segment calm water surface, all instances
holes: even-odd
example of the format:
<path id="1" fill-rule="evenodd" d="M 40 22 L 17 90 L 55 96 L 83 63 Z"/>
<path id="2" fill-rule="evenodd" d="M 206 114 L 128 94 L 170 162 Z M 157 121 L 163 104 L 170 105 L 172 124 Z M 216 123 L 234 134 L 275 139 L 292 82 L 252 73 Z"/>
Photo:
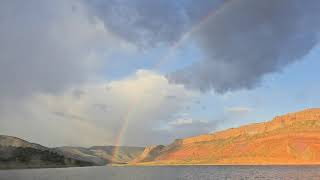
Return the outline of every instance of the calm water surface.
<path id="1" fill-rule="evenodd" d="M 284 180 L 320 180 L 320 166 L 295 166 L 291 167 L 285 166 L 204 166 L 166 167 L 111 167 L 108 166 L 104 167 L 75 168 L 55 169 L 45 169 L 23 170 L 4 170 L 0 171 L 0 180 L 221 180 L 219 179 L 226 180 L 265 180 L 269 179 Z"/>

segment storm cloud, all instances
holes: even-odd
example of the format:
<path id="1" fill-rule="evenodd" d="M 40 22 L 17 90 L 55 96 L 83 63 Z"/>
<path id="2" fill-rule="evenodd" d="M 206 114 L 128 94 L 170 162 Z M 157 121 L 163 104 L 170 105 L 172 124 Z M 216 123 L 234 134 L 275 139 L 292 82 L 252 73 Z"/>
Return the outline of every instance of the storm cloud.
<path id="1" fill-rule="evenodd" d="M 0 82 L 0 97 L 18 97 L 27 96 L 39 92 L 45 92 L 54 93 L 62 91 L 66 88 L 75 84 L 82 83 L 93 76 L 98 73 L 98 68 L 102 63 L 96 53 L 97 49 L 104 47 L 111 49 L 110 43 L 114 48 L 117 42 L 99 20 L 91 18 L 85 5 L 79 1 L 65 1 L 61 0 L 53 1 L 39 1 L 35 0 L 27 1 L 21 1 L 12 0 L 0 2 Z"/>
<path id="2" fill-rule="evenodd" d="M 208 0 L 199 1 L 193 0 L 159 0 L 155 1 L 143 0 L 118 0 L 40 1 L 35 0 L 26 2 L 16 1 L 2 1 L 0 7 L 1 18 L 0 41 L 0 88 L 2 96 L 28 94 L 32 92 L 56 92 L 74 84 L 81 83 L 98 73 L 97 68 L 107 61 L 95 52 L 100 51 L 115 51 L 115 45 L 121 41 L 134 44 L 138 47 L 148 48 L 160 45 L 168 46 L 177 42 L 193 27 L 199 25 L 190 37 L 200 49 L 203 54 L 203 59 L 198 59 L 191 65 L 168 74 L 168 79 L 173 83 L 183 84 L 187 87 L 204 91 L 214 90 L 221 93 L 234 90 L 255 88 L 266 74 L 280 72 L 288 65 L 303 58 L 318 42 L 320 2 L 316 0 L 311 0 L 304 2 L 297 0 Z"/>
<path id="3" fill-rule="evenodd" d="M 185 84 L 188 87 L 199 89 L 205 91 L 213 89 L 218 92 L 223 92 L 241 89 L 250 89 L 256 87 L 265 74 L 281 71 L 286 66 L 302 58 L 318 43 L 319 22 L 317 18 L 320 14 L 320 2 L 315 0 L 306 1 L 292 0 L 242 0 L 238 1 L 226 1 L 204 24 L 195 34 L 195 38 L 205 54 L 205 59 L 195 63 L 191 66 L 173 73 L 168 76 L 173 82 Z"/>
<path id="4" fill-rule="evenodd" d="M 264 76 L 270 73 L 280 72 L 288 65 L 303 58 L 318 42 L 319 22 L 317 18 L 320 14 L 320 2 L 316 0 L 303 1 L 299 0 L 207 0 L 201 1 L 191 0 L 179 1 L 161 0 L 156 1 L 140 0 L 104 0 L 96 0 L 89 3 L 95 13 L 114 33 L 131 42 L 145 46 L 152 46 L 156 44 L 174 43 L 193 27 L 199 25 L 196 31 L 192 32 L 191 37 L 202 51 L 205 59 L 200 59 L 190 66 L 176 71 L 167 75 L 171 82 L 183 84 L 187 87 L 204 91 L 214 90 L 220 93 L 242 89 L 251 89 L 256 87 Z"/>
<path id="5" fill-rule="evenodd" d="M 180 1 L 164 0 L 158 0 L 154 1 L 146 0 L 95 0 L 91 1 L 87 1 L 93 15 L 101 19 L 110 30 L 119 36 L 144 48 L 146 47 L 158 45 L 163 43 L 167 44 L 178 40 L 186 27 L 186 20 L 184 16 L 184 10 Z"/>

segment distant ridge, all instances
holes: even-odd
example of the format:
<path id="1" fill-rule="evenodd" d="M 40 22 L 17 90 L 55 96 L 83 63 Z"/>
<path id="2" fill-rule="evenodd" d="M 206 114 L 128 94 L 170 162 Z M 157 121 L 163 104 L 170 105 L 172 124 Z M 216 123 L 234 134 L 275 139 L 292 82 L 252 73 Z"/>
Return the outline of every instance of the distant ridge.
<path id="1" fill-rule="evenodd" d="M 249 165 L 254 164 L 320 164 L 320 108 L 314 108 L 275 117 L 272 121 L 247 125 L 218 132 L 211 134 L 207 134 L 178 140 L 166 147 L 158 148 L 156 153 L 144 153 L 143 157 L 139 157 L 130 163 L 138 165 L 159 164 L 245 164 Z"/>
<path id="2" fill-rule="evenodd" d="M 68 157 L 93 163 L 97 165 L 116 164 L 125 164 L 130 161 L 131 161 L 136 158 L 143 152 L 145 148 L 143 147 L 133 147 L 123 146 L 117 147 L 117 152 L 118 153 L 114 154 L 115 146 L 94 146 L 89 148 L 77 147 L 61 147 L 55 148 L 57 151 L 67 156 Z"/>
<path id="3" fill-rule="evenodd" d="M 131 161 L 140 155 L 143 151 L 145 147 L 131 147 L 125 146 L 117 147 L 117 152 L 115 155 L 114 152 L 115 146 L 94 146 L 89 148 L 79 147 L 65 147 L 49 148 L 35 143 L 31 143 L 25 140 L 12 136 L 0 135 L 0 169 L 30 168 L 40 168 L 59 167 L 82 166 L 100 166 L 113 163 L 120 164 L 125 164 L 129 161 Z"/>
<path id="4" fill-rule="evenodd" d="M 16 137 L 3 135 L 0 135 L 0 146 L 7 146 L 18 147 L 22 147 L 26 148 L 26 147 L 38 149 L 42 149 L 45 150 L 49 148 L 39 145 L 40 144 L 31 143 L 27 141 Z"/>

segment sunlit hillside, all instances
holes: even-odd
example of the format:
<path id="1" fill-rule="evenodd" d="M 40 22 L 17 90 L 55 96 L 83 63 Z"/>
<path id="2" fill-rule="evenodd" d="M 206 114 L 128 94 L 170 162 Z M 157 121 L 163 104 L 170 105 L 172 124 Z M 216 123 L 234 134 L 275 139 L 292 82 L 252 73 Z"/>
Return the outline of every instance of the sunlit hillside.
<path id="1" fill-rule="evenodd" d="M 300 112 L 287 114 L 287 115 L 276 117 L 271 121 L 263 123 L 249 125 L 238 128 L 230 129 L 212 134 L 198 136 L 175 141 L 174 143 L 166 147 L 160 148 L 157 152 L 150 156 L 144 155 L 145 157 L 139 159 L 136 161 L 147 164 L 149 163 L 156 164 L 318 164 L 320 161 L 320 109 L 309 109 Z"/>

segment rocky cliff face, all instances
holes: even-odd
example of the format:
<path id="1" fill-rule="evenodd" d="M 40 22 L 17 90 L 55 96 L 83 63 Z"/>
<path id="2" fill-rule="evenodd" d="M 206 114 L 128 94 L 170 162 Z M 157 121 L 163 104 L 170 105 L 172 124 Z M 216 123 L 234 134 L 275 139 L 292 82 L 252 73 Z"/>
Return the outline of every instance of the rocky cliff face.
<path id="1" fill-rule="evenodd" d="M 180 140 L 168 146 L 162 148 L 161 152 L 151 159 L 137 160 L 136 163 L 163 164 L 320 164 L 320 109 L 310 109 L 299 112 L 286 114 L 288 115 L 276 117 L 271 121 L 263 123 L 259 123 L 226 130 L 212 134 L 201 135 Z M 148 156 L 146 153 L 144 156 Z"/>
<path id="2" fill-rule="evenodd" d="M 155 160 L 155 158 L 159 156 L 163 151 L 165 147 L 166 146 L 160 145 L 154 145 L 156 146 L 152 146 L 146 147 L 141 155 L 131 162 L 131 163 L 142 162 L 147 162 Z"/>

